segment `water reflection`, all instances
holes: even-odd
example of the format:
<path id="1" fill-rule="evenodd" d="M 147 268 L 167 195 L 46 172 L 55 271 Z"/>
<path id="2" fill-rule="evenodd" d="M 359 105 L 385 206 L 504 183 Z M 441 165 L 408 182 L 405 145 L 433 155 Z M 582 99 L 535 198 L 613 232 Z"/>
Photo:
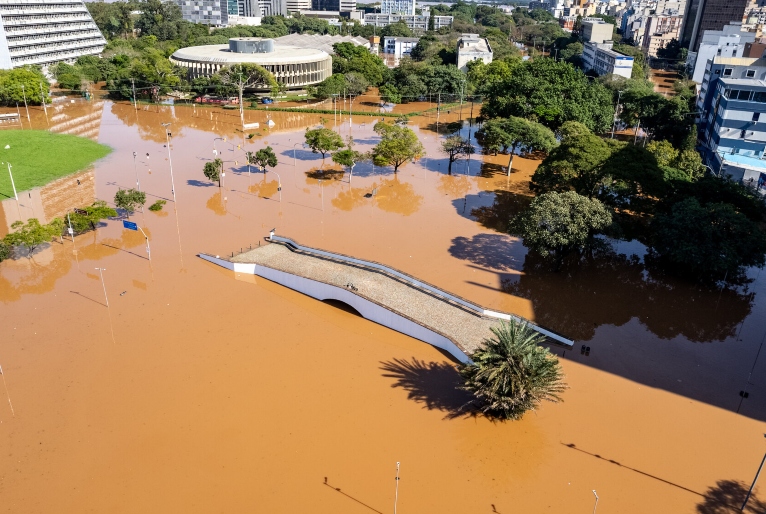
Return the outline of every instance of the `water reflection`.
<path id="1" fill-rule="evenodd" d="M 344 211 L 349 211 L 370 202 L 383 211 L 408 216 L 418 211 L 422 205 L 424 198 L 416 192 L 412 184 L 399 181 L 398 176 L 373 182 L 370 186 L 362 188 L 350 187 L 337 193 L 331 202 L 334 207 Z"/>
<path id="2" fill-rule="evenodd" d="M 454 199 L 464 196 L 472 189 L 472 181 L 465 176 L 455 175 L 444 175 L 440 177 L 438 187 L 437 185 L 437 190 Z"/>
<path id="3" fill-rule="evenodd" d="M 218 191 L 209 198 L 206 203 L 206 208 L 212 211 L 219 216 L 224 216 L 226 213 L 226 209 L 223 202 L 223 195 L 221 191 Z"/>
<path id="4" fill-rule="evenodd" d="M 672 339 L 680 335 L 693 342 L 721 341 L 734 335 L 737 327 L 751 311 L 752 295 L 733 289 L 710 289 L 682 282 L 660 274 L 654 270 L 650 273 L 640 260 L 611 252 L 603 252 L 564 271 L 556 273 L 550 270 L 550 263 L 533 254 L 527 254 L 522 270 L 523 274 L 502 279 L 502 288 L 505 292 L 531 300 L 537 323 L 567 335 L 576 340 L 587 341 L 593 338 L 598 327 L 606 324 L 621 326 L 635 318 L 660 339 Z"/>

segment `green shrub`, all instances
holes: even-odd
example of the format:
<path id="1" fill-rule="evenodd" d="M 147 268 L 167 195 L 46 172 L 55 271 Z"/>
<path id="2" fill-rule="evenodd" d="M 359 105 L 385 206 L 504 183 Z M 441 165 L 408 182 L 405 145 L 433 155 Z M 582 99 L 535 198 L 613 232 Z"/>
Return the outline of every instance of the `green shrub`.
<path id="1" fill-rule="evenodd" d="M 148 209 L 155 212 L 157 211 L 161 211 L 166 203 L 166 201 L 164 200 L 158 200 L 152 204 Z"/>

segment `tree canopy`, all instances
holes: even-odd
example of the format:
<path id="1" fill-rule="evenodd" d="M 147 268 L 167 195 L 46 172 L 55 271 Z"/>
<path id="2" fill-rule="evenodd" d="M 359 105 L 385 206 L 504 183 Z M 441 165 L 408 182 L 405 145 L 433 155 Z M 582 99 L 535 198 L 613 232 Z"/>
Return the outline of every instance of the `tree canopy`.
<path id="1" fill-rule="evenodd" d="M 486 150 L 496 153 L 501 149 L 510 153 L 510 158 L 508 166 L 508 174 L 510 175 L 515 152 L 519 149 L 523 149 L 529 152 L 534 151 L 550 152 L 557 144 L 556 138 L 553 132 L 541 124 L 521 118 L 512 116 L 508 118 L 497 118 L 488 120 L 477 133 L 477 137 Z"/>
<path id="2" fill-rule="evenodd" d="M 464 155 L 468 156 L 469 155 L 475 153 L 474 148 L 469 139 L 461 137 L 462 136 L 456 134 L 446 138 L 442 143 L 442 151 L 448 155 L 448 174 L 451 174 L 453 163 L 458 160 Z"/>
<path id="3" fill-rule="evenodd" d="M 325 128 L 319 128 L 317 129 L 307 129 L 305 133 L 305 140 L 307 145 L 311 148 L 313 153 L 321 153 L 324 160 L 327 153 L 333 152 L 343 147 L 343 141 L 340 135 L 335 131 Z"/>
<path id="4" fill-rule="evenodd" d="M 253 164 L 257 166 L 266 172 L 268 167 L 272 168 L 276 167 L 278 163 L 278 159 L 271 146 L 267 146 L 267 147 L 260 149 L 256 152 L 247 152 L 247 157 L 248 163 Z"/>
<path id="5" fill-rule="evenodd" d="M 220 188 L 221 187 L 220 174 L 222 169 L 223 161 L 219 158 L 217 158 L 212 161 L 209 161 L 204 164 L 203 171 L 204 176 L 213 182 L 217 181 Z"/>
<path id="6" fill-rule="evenodd" d="M 374 127 L 374 131 L 381 136 L 380 142 L 376 145 L 372 151 L 373 162 L 377 165 L 382 166 L 393 166 L 395 172 L 397 172 L 399 167 L 405 163 L 419 158 L 425 155 L 425 150 L 414 132 L 405 126 L 400 126 L 396 124 L 390 124 L 383 122 L 377 122 Z"/>
<path id="7" fill-rule="evenodd" d="M 488 416 L 505 420 L 520 420 L 526 412 L 538 408 L 543 401 L 560 402 L 562 394 L 568 386 L 562 381 L 564 377 L 557 358 L 550 353 L 548 349 L 540 346 L 544 339 L 542 335 L 534 331 L 525 323 L 514 320 L 491 328 L 493 337 L 484 340 L 480 348 L 470 355 L 472 362 L 460 365 L 458 370 L 464 382 L 461 388 L 474 394 L 479 403 L 479 410 Z"/>
<path id="8" fill-rule="evenodd" d="M 135 211 L 138 206 L 143 206 L 146 201 L 146 195 L 144 192 L 134 189 L 119 189 L 115 195 L 114 200 L 115 206 L 120 209 L 127 211 L 128 217 Z"/>
<path id="9" fill-rule="evenodd" d="M 511 73 L 476 89 L 486 100 L 482 107 L 482 116 L 489 118 L 516 116 L 536 121 L 554 130 L 567 121 L 578 121 L 594 132 L 604 132 L 612 126 L 614 108 L 610 91 L 597 82 L 591 81 L 581 72 L 568 63 L 542 58 L 523 62 L 514 66 Z"/>

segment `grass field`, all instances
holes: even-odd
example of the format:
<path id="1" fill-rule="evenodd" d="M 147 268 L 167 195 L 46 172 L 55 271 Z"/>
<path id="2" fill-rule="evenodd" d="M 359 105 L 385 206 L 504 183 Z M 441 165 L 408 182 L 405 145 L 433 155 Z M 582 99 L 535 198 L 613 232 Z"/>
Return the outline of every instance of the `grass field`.
<path id="1" fill-rule="evenodd" d="M 58 178 L 87 168 L 90 164 L 112 152 L 109 147 L 78 136 L 51 133 L 46 131 L 26 130 L 8 130 L 0 132 L 0 183 L 0 199 L 14 196 L 6 163 L 10 162 L 16 189 L 19 192 L 44 185 Z"/>

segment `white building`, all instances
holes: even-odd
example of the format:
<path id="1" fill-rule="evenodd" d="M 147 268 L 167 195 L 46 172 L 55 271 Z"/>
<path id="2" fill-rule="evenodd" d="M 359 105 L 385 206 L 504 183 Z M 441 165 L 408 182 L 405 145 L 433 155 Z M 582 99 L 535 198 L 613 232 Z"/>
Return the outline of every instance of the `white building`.
<path id="1" fill-rule="evenodd" d="M 383 14 L 396 14 L 415 15 L 415 0 L 381 0 L 380 12 Z"/>
<path id="2" fill-rule="evenodd" d="M 417 45 L 419 38 L 407 37 L 393 37 L 387 36 L 384 37 L 383 52 L 387 54 L 391 54 L 398 59 L 411 54 L 413 48 Z"/>
<path id="3" fill-rule="evenodd" d="M 402 21 L 412 30 L 425 31 L 429 30 L 430 15 L 413 15 L 391 14 L 367 13 L 364 17 L 364 24 L 379 27 L 384 27 Z M 434 24 L 433 29 L 438 30 L 443 27 L 451 27 L 453 20 L 453 16 L 433 16 Z"/>
<path id="4" fill-rule="evenodd" d="M 581 35 L 583 42 L 603 43 L 612 40 L 614 25 L 606 23 L 602 19 L 596 18 L 587 19 L 582 20 Z"/>
<path id="5" fill-rule="evenodd" d="M 491 63 L 493 58 L 493 52 L 487 38 L 481 38 L 476 34 L 464 34 L 458 39 L 456 52 L 457 54 L 457 67 L 464 72 L 467 71 L 467 64 L 469 62 L 481 59 L 486 64 Z"/>
<path id="6" fill-rule="evenodd" d="M 595 43 L 589 42 L 585 43 L 582 58 L 585 71 L 595 70 L 598 75 L 613 74 L 627 78 L 631 78 L 633 65 L 633 58 L 612 50 L 613 43 L 610 41 L 605 43 Z"/>
<path id="7" fill-rule="evenodd" d="M 84 4 L 82 0 L 3 0 L 0 4 L 0 68 L 9 69 L 26 65 L 38 65 L 45 66 L 63 61 L 73 61 L 82 55 L 97 55 L 103 51 L 106 42 Z"/>
<path id="8" fill-rule="evenodd" d="M 752 43 L 755 39 L 755 33 L 742 31 L 742 23 L 731 23 L 719 31 L 709 30 L 704 31 L 700 44 L 698 52 L 689 52 L 687 60 L 687 66 L 693 69 L 692 79 L 698 84 L 702 83 L 708 61 L 716 57 L 743 57 L 746 43 Z"/>

